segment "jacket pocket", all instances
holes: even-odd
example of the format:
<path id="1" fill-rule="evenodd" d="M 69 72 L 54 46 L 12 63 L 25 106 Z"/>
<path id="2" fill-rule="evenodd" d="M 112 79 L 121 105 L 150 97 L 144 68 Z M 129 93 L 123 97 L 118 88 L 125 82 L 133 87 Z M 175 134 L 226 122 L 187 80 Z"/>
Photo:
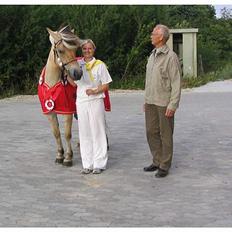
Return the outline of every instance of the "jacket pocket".
<path id="1" fill-rule="evenodd" d="M 167 71 L 162 68 L 164 67 L 160 67 L 159 72 L 160 74 L 161 84 L 164 89 L 164 90 L 169 91 L 171 90 L 171 85 L 169 77 Z"/>

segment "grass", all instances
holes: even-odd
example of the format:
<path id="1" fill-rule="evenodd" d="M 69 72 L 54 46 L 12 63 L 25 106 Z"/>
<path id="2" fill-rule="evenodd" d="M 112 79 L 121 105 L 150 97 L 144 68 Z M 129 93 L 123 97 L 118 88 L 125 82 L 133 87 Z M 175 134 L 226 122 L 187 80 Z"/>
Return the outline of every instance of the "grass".
<path id="1" fill-rule="evenodd" d="M 135 90 L 144 89 L 145 84 L 145 80 L 144 78 L 140 76 L 140 77 L 129 78 L 121 80 L 113 80 L 113 81 L 110 85 L 110 89 L 131 89 Z"/>
<path id="2" fill-rule="evenodd" d="M 182 88 L 189 88 L 198 87 L 207 84 L 208 82 L 212 82 L 221 80 L 232 79 L 232 65 L 230 63 L 216 72 L 212 72 L 196 77 L 185 76 L 182 81 Z M 144 76 L 132 77 L 122 80 L 114 80 L 110 86 L 111 89 L 131 89 L 133 90 L 144 89 L 145 83 L 145 74 Z"/>
<path id="3" fill-rule="evenodd" d="M 232 79 L 232 65 L 226 65 L 225 67 L 220 70 L 196 77 L 196 78 L 187 77 L 183 78 L 182 84 L 182 88 L 189 88 L 198 87 L 206 84 L 210 82 L 219 81 L 230 79 Z"/>

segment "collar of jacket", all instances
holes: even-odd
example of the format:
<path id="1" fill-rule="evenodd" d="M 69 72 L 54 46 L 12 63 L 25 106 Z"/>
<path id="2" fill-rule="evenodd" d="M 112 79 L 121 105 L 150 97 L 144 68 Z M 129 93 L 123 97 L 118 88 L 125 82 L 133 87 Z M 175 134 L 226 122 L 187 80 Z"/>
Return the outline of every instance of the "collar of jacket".
<path id="1" fill-rule="evenodd" d="M 166 44 L 164 45 L 163 46 L 156 49 L 156 55 L 158 55 L 162 53 L 166 54 L 166 52 L 167 54 L 169 50 L 170 50 L 168 46 Z"/>

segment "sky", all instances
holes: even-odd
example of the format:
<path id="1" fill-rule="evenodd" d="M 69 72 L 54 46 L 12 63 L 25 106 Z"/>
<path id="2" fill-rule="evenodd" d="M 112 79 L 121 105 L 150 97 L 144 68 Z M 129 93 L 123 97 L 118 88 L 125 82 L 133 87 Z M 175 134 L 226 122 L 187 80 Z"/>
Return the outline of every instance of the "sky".
<path id="1" fill-rule="evenodd" d="M 61 4 L 65 4 L 63 5 L 71 4 L 90 5 L 88 4 L 97 5 L 111 5 L 109 4 L 121 5 L 169 5 L 171 0 L 82 0 L 84 1 L 78 0 L 0 0 L 0 4 L 3 5 L 13 4 L 17 5 L 22 4 L 30 5 L 34 5 Z M 182 0 L 174 0 L 170 3 L 173 5 L 177 4 L 178 5 L 193 5 L 191 4 L 199 5 L 203 5 L 201 4 L 208 5 L 214 5 L 216 11 L 216 15 L 219 19 L 221 9 L 225 7 L 228 9 L 232 10 L 232 1 L 230 0 L 195 0 L 188 2 L 190 1 Z"/>
<path id="2" fill-rule="evenodd" d="M 17 5 L 19 4 L 36 5 L 45 4 L 43 5 L 50 4 L 74 4 L 78 5 L 78 4 L 82 5 L 95 4 L 93 5 L 102 4 L 100 5 L 109 4 L 126 5 L 131 4 L 131 5 L 135 4 L 142 5 L 149 4 L 149 5 L 178 4 L 190 5 L 195 4 L 203 4 L 222 5 L 226 5 L 231 7 L 232 5 L 232 1 L 230 0 L 194 0 L 190 1 L 184 0 L 171 0 L 173 1 L 167 0 L 0 0 L 0 4 L 13 4 Z"/>
<path id="3" fill-rule="evenodd" d="M 220 11 L 221 13 L 221 8 L 222 10 L 225 6 L 228 10 L 229 8 L 232 12 L 232 4 L 230 5 L 214 5 L 216 12 L 216 17 L 218 18 L 221 16 Z"/>

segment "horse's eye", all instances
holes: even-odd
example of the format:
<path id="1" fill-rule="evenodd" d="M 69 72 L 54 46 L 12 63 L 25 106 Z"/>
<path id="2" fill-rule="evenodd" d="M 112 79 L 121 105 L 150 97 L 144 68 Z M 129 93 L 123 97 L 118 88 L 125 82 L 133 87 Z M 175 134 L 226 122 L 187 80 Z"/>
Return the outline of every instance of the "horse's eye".
<path id="1" fill-rule="evenodd" d="M 63 54 L 64 52 L 65 51 L 61 49 L 57 49 L 57 50 L 59 54 Z"/>

